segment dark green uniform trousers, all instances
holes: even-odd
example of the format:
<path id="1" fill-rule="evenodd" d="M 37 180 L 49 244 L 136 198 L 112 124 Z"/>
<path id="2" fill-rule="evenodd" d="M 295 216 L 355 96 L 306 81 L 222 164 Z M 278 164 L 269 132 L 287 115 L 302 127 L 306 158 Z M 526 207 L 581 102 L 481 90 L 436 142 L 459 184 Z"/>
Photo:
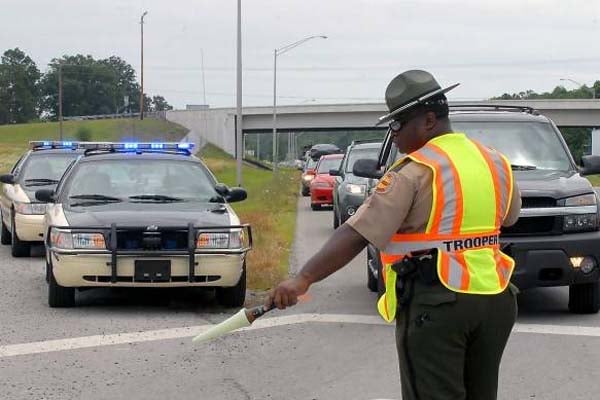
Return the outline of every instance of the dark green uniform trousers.
<path id="1" fill-rule="evenodd" d="M 396 338 L 399 360 L 403 400 L 493 400 L 497 398 L 498 377 L 500 361 L 509 336 L 516 319 L 517 309 L 516 299 L 517 289 L 512 286 L 499 295 L 478 295 L 455 293 L 438 283 L 431 286 L 416 280 L 408 285 L 414 285 L 412 299 L 407 307 L 397 314 Z M 407 293 L 412 290 L 407 286 Z"/>

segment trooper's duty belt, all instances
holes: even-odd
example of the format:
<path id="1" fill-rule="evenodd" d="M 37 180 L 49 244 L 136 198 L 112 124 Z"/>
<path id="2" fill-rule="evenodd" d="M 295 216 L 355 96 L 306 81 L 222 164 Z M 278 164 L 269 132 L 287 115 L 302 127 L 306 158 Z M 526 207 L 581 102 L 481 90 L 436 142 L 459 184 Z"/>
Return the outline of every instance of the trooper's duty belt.
<path id="1" fill-rule="evenodd" d="M 406 256 L 401 260 L 391 265 L 392 270 L 396 271 L 397 277 L 397 282 L 410 280 L 419 279 L 425 284 L 430 285 L 439 282 L 437 271 L 437 249 L 432 249 L 412 256 Z"/>

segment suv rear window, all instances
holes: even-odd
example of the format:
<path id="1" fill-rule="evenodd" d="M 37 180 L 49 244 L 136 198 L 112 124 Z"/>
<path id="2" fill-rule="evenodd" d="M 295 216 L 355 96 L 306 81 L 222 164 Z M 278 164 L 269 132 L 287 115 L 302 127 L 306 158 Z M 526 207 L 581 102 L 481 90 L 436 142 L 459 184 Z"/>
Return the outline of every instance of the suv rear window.
<path id="1" fill-rule="evenodd" d="M 538 169 L 551 170 L 572 170 L 572 165 L 568 155 L 554 128 L 549 123 L 531 122 L 515 122 L 453 121 L 452 125 L 454 132 L 464 132 L 471 138 L 476 140 L 503 153 L 513 165 L 534 166 Z"/>

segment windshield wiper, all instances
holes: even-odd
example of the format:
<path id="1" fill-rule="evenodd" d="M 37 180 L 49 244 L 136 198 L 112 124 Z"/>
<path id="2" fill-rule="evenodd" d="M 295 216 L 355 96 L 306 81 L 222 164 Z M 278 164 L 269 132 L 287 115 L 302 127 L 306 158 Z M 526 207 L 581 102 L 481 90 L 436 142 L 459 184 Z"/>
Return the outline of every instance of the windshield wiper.
<path id="1" fill-rule="evenodd" d="M 78 195 L 70 196 L 69 199 L 74 199 L 93 200 L 103 202 L 120 202 L 123 200 L 122 199 L 115 197 L 107 196 L 99 194 L 81 194 L 83 195 Z"/>
<path id="2" fill-rule="evenodd" d="M 34 179 L 25 179 L 24 183 L 28 184 L 29 183 L 28 187 L 29 186 L 43 185 L 50 184 L 56 184 L 60 181 L 53 179 L 38 178 Z"/>
<path id="3" fill-rule="evenodd" d="M 129 199 L 134 200 L 146 201 L 169 202 L 179 202 L 184 200 L 181 198 L 174 197 L 163 195 L 152 194 L 148 194 L 146 195 L 139 195 L 129 196 Z"/>
<path id="4" fill-rule="evenodd" d="M 101 201 L 97 200 L 88 200 L 90 201 L 85 201 L 70 203 L 69 205 L 72 207 L 76 207 L 80 206 L 84 207 L 89 206 L 106 205 L 118 202 L 116 201 L 109 201 L 105 200 Z"/>
<path id="5" fill-rule="evenodd" d="M 532 165 L 521 165 L 511 164 L 511 168 L 512 170 L 521 171 L 536 170 L 537 168 L 536 166 Z"/>

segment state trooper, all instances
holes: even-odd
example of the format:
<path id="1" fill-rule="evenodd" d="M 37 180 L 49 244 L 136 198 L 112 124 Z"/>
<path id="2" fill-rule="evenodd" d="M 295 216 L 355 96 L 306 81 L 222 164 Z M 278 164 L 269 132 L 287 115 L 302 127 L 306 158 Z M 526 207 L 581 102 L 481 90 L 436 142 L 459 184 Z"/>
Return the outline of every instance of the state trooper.
<path id="1" fill-rule="evenodd" d="M 518 219 L 521 201 L 509 162 L 501 153 L 452 130 L 448 116 L 446 93 L 459 85 L 442 88 L 430 73 L 418 69 L 400 73 L 389 83 L 385 95 L 389 113 L 381 117 L 379 123 L 389 123 L 388 133 L 399 150 L 406 155 L 392 166 L 379 182 L 374 192 L 351 218 L 337 230 L 327 242 L 303 267 L 297 275 L 279 284 L 270 294 L 266 303 L 281 309 L 296 304 L 298 296 L 304 294 L 310 286 L 345 266 L 370 242 L 380 250 L 385 291 L 376 303 L 380 315 L 388 322 L 396 321 L 396 342 L 399 359 L 402 394 L 404 400 L 489 400 L 496 399 L 500 360 L 517 315 L 516 288 L 509 284 L 515 262 L 500 250 L 498 238 L 501 226 L 511 226 Z"/>

